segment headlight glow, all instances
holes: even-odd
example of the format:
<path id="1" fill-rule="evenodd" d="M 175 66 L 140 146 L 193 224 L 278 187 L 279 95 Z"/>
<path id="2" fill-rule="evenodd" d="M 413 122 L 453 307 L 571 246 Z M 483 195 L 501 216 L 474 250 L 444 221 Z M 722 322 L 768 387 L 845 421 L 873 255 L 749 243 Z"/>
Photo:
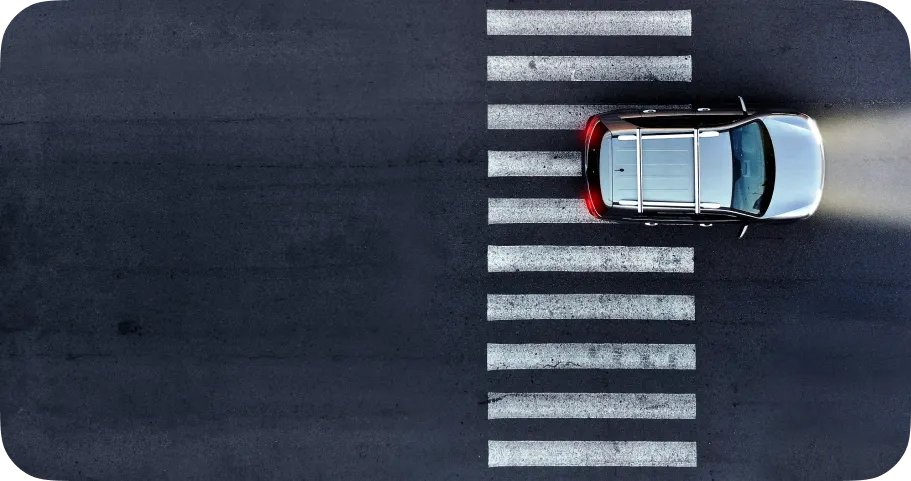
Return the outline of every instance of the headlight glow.
<path id="1" fill-rule="evenodd" d="M 821 147 L 823 144 L 823 139 L 821 133 L 815 120 L 811 118 L 807 118 L 808 122 L 812 132 L 818 143 Z"/>

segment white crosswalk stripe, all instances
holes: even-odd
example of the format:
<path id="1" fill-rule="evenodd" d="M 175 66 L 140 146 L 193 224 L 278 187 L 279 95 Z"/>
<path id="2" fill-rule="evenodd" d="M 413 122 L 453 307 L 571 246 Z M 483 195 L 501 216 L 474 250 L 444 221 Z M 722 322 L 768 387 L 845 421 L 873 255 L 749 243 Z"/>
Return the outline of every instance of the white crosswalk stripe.
<path id="1" fill-rule="evenodd" d="M 617 442 L 607 441 L 488 441 L 488 467 L 532 466 L 641 467 L 696 467 L 697 459 L 697 448 L 695 442 L 666 442 L 632 441 Z"/>
<path id="2" fill-rule="evenodd" d="M 562 10 L 487 10 L 487 34 L 493 36 L 499 35 L 598 36 L 692 36 L 692 16 L 690 10 L 664 11 L 584 11 Z"/>
<path id="3" fill-rule="evenodd" d="M 695 317 L 695 301 L 692 296 L 680 295 L 585 294 L 530 294 L 508 295 L 488 294 L 487 317 L 489 321 L 511 320 L 558 319 L 616 319 L 639 320 L 678 320 L 693 321 Z"/>
<path id="4" fill-rule="evenodd" d="M 489 56 L 487 60 L 488 81 L 659 81 L 690 82 L 692 78 L 692 61 L 690 56 Z"/>
<path id="5" fill-rule="evenodd" d="M 488 151 L 488 177 L 579 177 L 582 173 L 582 154 L 578 151 Z"/>
<path id="6" fill-rule="evenodd" d="M 495 130 L 580 130 L 584 128 L 587 120 L 593 115 L 613 110 L 626 109 L 644 110 L 648 109 L 669 110 L 689 109 L 691 105 L 648 105 L 634 104 L 600 105 L 506 104 L 489 104 L 488 109 L 488 129 Z"/>
<path id="7" fill-rule="evenodd" d="M 563 369 L 620 370 L 639 369 L 662 370 L 694 370 L 696 366 L 695 344 L 629 344 L 555 343 L 553 344 L 487 344 L 487 371 L 506 370 L 559 370 Z"/>
<path id="8" fill-rule="evenodd" d="M 488 408 L 488 419 L 681 419 L 696 419 L 696 394 L 636 393 L 489 393 L 487 402 Z"/>
<path id="9" fill-rule="evenodd" d="M 488 202 L 488 224 L 534 224 L 589 223 L 594 224 L 605 222 L 594 217 L 587 209 L 584 199 L 540 199 L 518 198 L 490 198 Z"/>
<path id="10" fill-rule="evenodd" d="M 690 273 L 694 271 L 693 248 L 597 246 L 564 246 L 524 245 L 522 246 L 488 246 L 488 272 L 653 272 Z"/>

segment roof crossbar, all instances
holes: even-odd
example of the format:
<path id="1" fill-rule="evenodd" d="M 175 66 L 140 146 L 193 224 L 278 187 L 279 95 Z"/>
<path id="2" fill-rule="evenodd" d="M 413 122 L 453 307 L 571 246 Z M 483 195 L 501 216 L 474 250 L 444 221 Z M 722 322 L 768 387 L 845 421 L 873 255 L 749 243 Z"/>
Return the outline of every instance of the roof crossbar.
<path id="1" fill-rule="evenodd" d="M 694 200 L 695 214 L 701 214 L 700 201 L 700 164 L 699 141 L 699 128 L 693 130 L 694 150 Z"/>
<path id="2" fill-rule="evenodd" d="M 636 134 L 636 156 L 637 178 L 637 210 L 640 214 L 644 212 L 642 185 L 642 129 L 637 127 Z"/>

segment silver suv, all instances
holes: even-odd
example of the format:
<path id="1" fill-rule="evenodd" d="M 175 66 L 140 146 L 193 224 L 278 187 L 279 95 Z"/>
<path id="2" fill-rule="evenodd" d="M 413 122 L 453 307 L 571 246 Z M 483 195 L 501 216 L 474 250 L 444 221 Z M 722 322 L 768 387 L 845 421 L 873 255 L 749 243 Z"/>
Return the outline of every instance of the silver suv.
<path id="1" fill-rule="evenodd" d="M 719 223 L 737 223 L 746 226 L 753 223 L 790 222 L 809 217 L 815 212 L 821 200 L 825 167 L 823 142 L 815 121 L 806 115 L 787 110 L 748 111 L 740 98 L 741 110 L 714 110 L 706 108 L 682 111 L 613 111 L 594 116 L 588 122 L 585 135 L 584 168 L 587 187 L 586 202 L 591 213 L 601 219 L 650 225 L 671 224 L 713 225 Z"/>

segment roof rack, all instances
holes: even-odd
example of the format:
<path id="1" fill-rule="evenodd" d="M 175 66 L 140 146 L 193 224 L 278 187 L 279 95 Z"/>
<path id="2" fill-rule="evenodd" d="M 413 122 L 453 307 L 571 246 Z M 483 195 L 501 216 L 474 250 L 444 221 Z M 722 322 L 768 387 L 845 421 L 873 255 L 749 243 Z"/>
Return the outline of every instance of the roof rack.
<path id="1" fill-rule="evenodd" d="M 709 129 L 705 130 L 699 129 L 650 129 L 636 128 L 636 135 L 619 135 L 616 140 L 625 141 L 636 141 L 636 173 L 637 201 L 622 200 L 618 202 L 619 205 L 630 206 L 637 206 L 637 213 L 643 213 L 645 207 L 689 207 L 694 209 L 695 214 L 700 214 L 703 208 L 712 209 L 721 207 L 716 203 L 702 203 L 700 197 L 700 166 L 699 139 L 705 137 L 716 137 L 720 135 L 719 130 Z M 661 202 L 647 201 L 643 200 L 642 177 L 642 142 L 646 139 L 684 139 L 692 137 L 694 150 L 693 160 L 694 174 L 694 202 Z M 646 132 L 656 132 L 650 134 Z"/>

